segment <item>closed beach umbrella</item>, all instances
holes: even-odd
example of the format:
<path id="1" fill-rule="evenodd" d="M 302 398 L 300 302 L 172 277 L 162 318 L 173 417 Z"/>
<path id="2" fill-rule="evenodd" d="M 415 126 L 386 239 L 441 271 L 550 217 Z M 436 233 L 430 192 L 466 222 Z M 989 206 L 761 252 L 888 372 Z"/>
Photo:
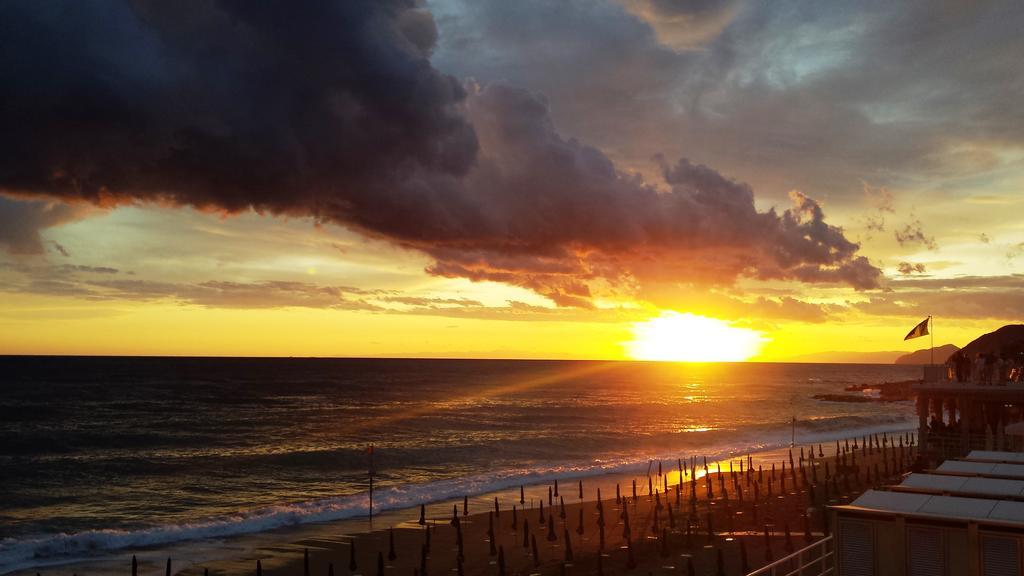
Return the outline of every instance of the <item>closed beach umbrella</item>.
<path id="1" fill-rule="evenodd" d="M 328 576 L 334 576 L 334 574 L 333 563 L 329 563 L 328 566 Z"/>
<path id="2" fill-rule="evenodd" d="M 304 548 L 304 555 L 303 572 L 304 576 L 310 576 L 309 557 L 308 548 Z"/>
<path id="3" fill-rule="evenodd" d="M 539 510 L 539 521 L 540 525 L 544 525 L 546 521 L 545 518 L 544 511 L 544 507 L 543 500 L 540 501 Z"/>
<path id="4" fill-rule="evenodd" d="M 552 518 L 552 521 L 548 523 L 548 527 L 547 540 L 551 542 L 557 541 L 557 537 L 555 531 L 555 522 Z"/>
<path id="5" fill-rule="evenodd" d="M 393 561 L 398 557 L 395 550 L 394 531 L 392 526 L 389 530 L 389 550 L 388 557 L 389 561 Z"/>
<path id="6" fill-rule="evenodd" d="M 528 520 L 524 519 L 523 528 L 523 545 L 522 543 L 523 548 L 527 548 L 529 545 L 529 527 Z"/>
<path id="7" fill-rule="evenodd" d="M 131 572 L 132 576 L 137 576 L 138 567 L 137 560 L 136 556 L 134 555 L 132 556 L 131 565 Z"/>
<path id="8" fill-rule="evenodd" d="M 534 561 L 534 566 L 539 568 L 540 563 L 539 554 L 538 550 L 535 536 L 531 536 L 531 548 Z"/>
<path id="9" fill-rule="evenodd" d="M 505 557 L 504 550 L 503 546 L 500 546 L 498 552 L 498 564 L 499 576 L 505 576 L 506 572 L 505 561 Z"/>
<path id="10" fill-rule="evenodd" d="M 496 518 L 500 517 L 500 515 L 499 502 L 497 497 L 495 497 L 494 500 L 494 513 Z"/>
<path id="11" fill-rule="evenodd" d="M 426 524 L 425 517 L 425 505 L 421 504 L 420 517 L 418 522 L 421 526 Z"/>
<path id="12" fill-rule="evenodd" d="M 355 543 L 355 539 L 350 540 L 350 555 L 349 570 L 354 573 L 357 569 L 356 556 Z"/>
<path id="13" fill-rule="evenodd" d="M 172 573 L 171 566 L 171 559 L 172 558 L 168 557 L 166 563 L 165 576 L 171 576 L 171 571 Z"/>
<path id="14" fill-rule="evenodd" d="M 384 563 L 384 557 L 382 552 L 378 551 L 377 568 L 377 576 L 383 576 L 385 564 Z"/>
<path id="15" fill-rule="evenodd" d="M 256 571 L 256 575 L 258 576 L 262 576 L 262 570 L 261 561 L 257 559 Z"/>
<path id="16" fill-rule="evenodd" d="M 514 530 L 518 530 L 517 514 L 517 510 L 515 506 L 513 506 L 512 513 L 512 529 Z"/>
<path id="17" fill-rule="evenodd" d="M 525 504 L 524 488 L 521 484 L 520 491 L 520 503 L 521 505 Z"/>

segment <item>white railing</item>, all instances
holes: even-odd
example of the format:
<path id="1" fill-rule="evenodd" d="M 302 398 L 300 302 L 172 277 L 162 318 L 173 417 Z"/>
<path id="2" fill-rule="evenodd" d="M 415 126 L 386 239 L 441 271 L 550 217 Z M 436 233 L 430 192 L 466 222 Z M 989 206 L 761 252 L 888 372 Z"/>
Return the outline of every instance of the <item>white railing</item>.
<path id="1" fill-rule="evenodd" d="M 746 576 L 823 576 L 835 574 L 835 550 L 833 537 L 830 535 L 752 572 Z"/>

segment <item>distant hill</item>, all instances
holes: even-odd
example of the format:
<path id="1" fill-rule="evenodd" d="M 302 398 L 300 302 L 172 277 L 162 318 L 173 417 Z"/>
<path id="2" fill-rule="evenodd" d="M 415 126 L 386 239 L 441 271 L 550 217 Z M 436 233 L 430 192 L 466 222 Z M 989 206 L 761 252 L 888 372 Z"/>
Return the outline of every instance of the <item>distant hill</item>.
<path id="1" fill-rule="evenodd" d="M 895 359 L 894 364 L 913 365 L 925 365 L 931 363 L 932 354 L 931 349 L 926 348 L 907 354 L 902 355 Z M 960 349 L 955 344 L 945 344 L 934 348 L 934 362 L 937 364 L 943 364 L 951 355 Z"/>
<path id="2" fill-rule="evenodd" d="M 788 359 L 792 362 L 809 363 L 840 363 L 863 364 L 892 364 L 903 352 L 897 351 L 858 352 L 854 351 L 828 351 L 802 355 Z"/>
<path id="3" fill-rule="evenodd" d="M 1017 324 L 1004 326 L 993 332 L 984 335 L 976 339 L 962 349 L 967 356 L 972 357 L 979 353 L 1010 354 L 1019 354 L 1024 352 L 1024 325 Z"/>

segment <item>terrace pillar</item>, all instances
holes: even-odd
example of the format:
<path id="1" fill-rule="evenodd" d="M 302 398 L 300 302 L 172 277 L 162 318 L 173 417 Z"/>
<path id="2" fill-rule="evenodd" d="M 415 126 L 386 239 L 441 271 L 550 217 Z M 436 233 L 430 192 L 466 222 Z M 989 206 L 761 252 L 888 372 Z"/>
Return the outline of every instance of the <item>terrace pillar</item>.
<path id="1" fill-rule="evenodd" d="M 1006 419 L 1005 414 L 1005 405 L 1000 404 L 996 419 L 997 417 L 996 430 L 995 432 L 997 451 L 1004 451 L 1004 445 L 1005 431 L 1004 431 Z"/>
<path id="2" fill-rule="evenodd" d="M 981 569 L 980 548 L 980 542 L 978 524 L 975 522 L 968 522 L 967 533 L 967 565 L 968 569 L 967 576 L 980 576 Z"/>
<path id="3" fill-rule="evenodd" d="M 927 449 L 928 434 L 929 398 L 923 393 L 919 391 L 916 404 L 917 413 L 919 418 L 918 443 L 919 445 L 918 450 L 922 453 Z"/>
<path id="4" fill-rule="evenodd" d="M 960 432 L 961 454 L 966 455 L 970 449 L 970 430 L 971 420 L 970 415 L 973 409 L 973 404 L 971 400 L 961 397 L 959 402 L 960 412 Z"/>

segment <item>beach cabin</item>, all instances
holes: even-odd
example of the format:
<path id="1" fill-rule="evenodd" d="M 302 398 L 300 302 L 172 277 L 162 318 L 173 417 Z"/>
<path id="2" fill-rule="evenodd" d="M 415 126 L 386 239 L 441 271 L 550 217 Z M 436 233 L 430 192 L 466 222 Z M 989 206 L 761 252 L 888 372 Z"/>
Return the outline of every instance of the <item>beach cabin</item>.
<path id="1" fill-rule="evenodd" d="M 839 576 L 1022 576 L 1024 568 L 1024 464 L 1016 464 L 1017 454 L 990 452 L 975 455 L 984 461 L 951 460 L 926 473 L 914 473 L 905 477 L 901 483 L 886 490 L 869 490 L 849 504 L 830 507 L 830 520 L 835 536 Z"/>

